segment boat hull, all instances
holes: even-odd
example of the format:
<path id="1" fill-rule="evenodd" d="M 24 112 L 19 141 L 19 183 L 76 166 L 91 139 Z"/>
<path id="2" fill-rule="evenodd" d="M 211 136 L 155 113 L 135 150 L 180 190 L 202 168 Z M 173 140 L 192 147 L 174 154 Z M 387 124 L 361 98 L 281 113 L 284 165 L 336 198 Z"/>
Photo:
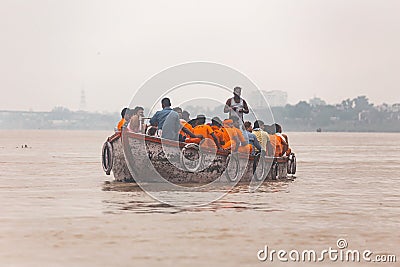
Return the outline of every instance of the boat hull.
<path id="1" fill-rule="evenodd" d="M 190 169 L 184 164 L 182 154 L 184 148 L 186 154 L 190 149 L 186 144 L 130 132 L 126 130 L 121 133 L 117 133 L 108 139 L 112 147 L 112 170 L 115 180 L 120 181 L 153 182 L 163 182 L 167 181 L 176 184 L 208 183 L 215 182 L 243 182 L 247 183 L 254 179 L 261 181 L 287 178 L 288 157 L 274 158 L 259 158 L 245 154 L 231 154 L 225 151 L 217 151 L 210 149 L 201 149 L 201 153 L 200 167 L 194 171 Z M 263 164 L 259 163 L 263 160 Z"/>

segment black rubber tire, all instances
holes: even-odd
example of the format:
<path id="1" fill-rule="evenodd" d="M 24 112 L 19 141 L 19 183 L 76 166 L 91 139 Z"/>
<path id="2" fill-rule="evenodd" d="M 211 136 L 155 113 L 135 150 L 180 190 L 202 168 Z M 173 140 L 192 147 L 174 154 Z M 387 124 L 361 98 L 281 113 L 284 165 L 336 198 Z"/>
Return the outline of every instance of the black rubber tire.
<path id="1" fill-rule="evenodd" d="M 110 175 L 113 165 L 113 151 L 111 143 L 108 141 L 107 141 L 103 144 L 102 153 L 102 165 L 103 169 L 106 174 L 106 175 Z"/>
<path id="2" fill-rule="evenodd" d="M 228 180 L 228 181 L 232 182 L 236 182 L 238 178 L 239 174 L 240 165 L 239 160 L 237 155 L 235 155 L 229 154 L 227 158 L 226 164 L 227 168 L 229 164 L 233 159 L 235 166 L 236 170 L 235 175 L 233 178 L 231 177 L 230 176 L 227 170 L 226 168 L 225 170 L 225 175 Z"/>
<path id="3" fill-rule="evenodd" d="M 292 162 L 291 167 L 291 172 L 290 174 L 294 175 L 296 172 L 297 168 L 297 164 L 295 155 L 293 154 Z"/>
<path id="4" fill-rule="evenodd" d="M 266 162 L 265 161 L 261 154 L 261 153 L 254 158 L 253 165 L 253 178 L 258 181 L 263 181 L 261 180 L 265 179 L 266 174 L 265 167 Z M 258 176 L 256 170 L 260 168 L 262 168 L 262 174 Z"/>
<path id="5" fill-rule="evenodd" d="M 270 172 L 271 170 L 271 179 L 273 180 L 277 180 L 278 172 L 278 163 L 275 158 L 274 160 L 271 167 Z"/>
<path id="6" fill-rule="evenodd" d="M 203 157 L 202 153 L 201 153 L 198 145 L 196 144 L 187 144 L 182 150 L 180 156 L 180 160 L 181 164 L 186 171 L 192 172 L 196 172 L 200 169 L 202 165 Z M 187 149 L 189 149 L 189 148 L 193 149 L 197 149 L 197 150 L 199 154 L 199 162 L 196 166 L 195 168 L 188 168 L 184 163 L 184 154 Z"/>

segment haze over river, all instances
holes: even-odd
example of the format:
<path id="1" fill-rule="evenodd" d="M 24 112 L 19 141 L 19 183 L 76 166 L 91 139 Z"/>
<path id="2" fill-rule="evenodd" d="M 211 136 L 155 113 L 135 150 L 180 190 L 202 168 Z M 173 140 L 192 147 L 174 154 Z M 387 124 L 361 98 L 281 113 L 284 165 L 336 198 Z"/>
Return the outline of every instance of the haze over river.
<path id="1" fill-rule="evenodd" d="M 269 249 L 298 250 L 323 250 L 331 247 L 337 249 L 337 240 L 343 238 L 348 242 L 348 249 L 371 250 L 376 255 L 397 255 L 397 263 L 354 263 L 325 261 L 311 264 L 321 266 L 398 266 L 400 257 L 400 133 L 288 133 L 292 149 L 296 152 L 298 163 L 297 179 L 266 183 L 254 193 L 249 193 L 245 185 L 240 186 L 221 199 L 207 206 L 183 210 L 160 203 L 132 184 L 108 183 L 113 177 L 104 175 L 100 161 L 102 144 L 112 132 L 92 131 L 0 131 L 0 266 L 172 266 L 298 266 L 302 264 L 292 262 L 268 261 L 260 262 L 256 254 L 267 245 Z M 307 266 L 312 263 L 306 262 L 302 266 Z M 26 144 L 29 148 L 20 148 Z"/>

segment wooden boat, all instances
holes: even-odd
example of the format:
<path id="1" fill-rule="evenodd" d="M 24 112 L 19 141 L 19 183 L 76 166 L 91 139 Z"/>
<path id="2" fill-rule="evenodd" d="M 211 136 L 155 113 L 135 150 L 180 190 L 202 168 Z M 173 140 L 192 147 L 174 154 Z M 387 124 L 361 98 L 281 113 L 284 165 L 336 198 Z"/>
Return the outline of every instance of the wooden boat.
<path id="1" fill-rule="evenodd" d="M 294 154 L 280 158 L 269 157 L 259 154 L 255 156 L 241 153 L 231 153 L 191 143 L 187 144 L 132 132 L 125 129 L 121 132 L 117 132 L 106 140 L 103 146 L 102 155 L 103 168 L 108 176 L 112 171 L 116 181 L 161 182 L 160 177 L 174 184 L 208 183 L 216 181 L 225 182 L 249 182 L 253 179 L 260 182 L 266 180 L 282 179 L 296 172 L 296 159 Z"/>

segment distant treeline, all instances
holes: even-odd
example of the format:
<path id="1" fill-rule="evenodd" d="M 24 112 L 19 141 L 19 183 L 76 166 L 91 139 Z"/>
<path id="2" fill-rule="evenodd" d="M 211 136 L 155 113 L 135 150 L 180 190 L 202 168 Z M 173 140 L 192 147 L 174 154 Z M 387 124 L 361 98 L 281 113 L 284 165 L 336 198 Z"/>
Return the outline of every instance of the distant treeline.
<path id="1" fill-rule="evenodd" d="M 319 129 L 322 131 L 359 132 L 400 132 L 400 104 L 389 105 L 383 104 L 379 106 L 375 106 L 369 102 L 367 96 L 359 96 L 355 98 L 343 100 L 340 104 L 332 105 L 327 105 L 323 100 L 316 104 L 314 100 L 312 104 L 305 101 L 301 101 L 294 105 L 287 104 L 285 107 L 272 107 L 271 109 L 273 116 L 272 120 L 271 113 L 268 109 L 258 109 L 254 110 L 258 117 L 268 123 L 276 122 L 282 125 L 285 131 L 315 131 Z M 193 114 L 216 114 L 222 118 L 227 115 L 222 112 L 223 106 L 217 107 L 211 110 L 203 107 L 196 107 L 188 106 L 187 109 Z M 245 120 L 252 120 L 252 116 L 245 116 Z"/>
<path id="2" fill-rule="evenodd" d="M 277 122 L 281 124 L 285 131 L 315 131 L 320 128 L 323 131 L 359 131 L 364 132 L 368 131 L 377 132 L 400 132 L 400 104 L 389 105 L 385 104 L 376 106 L 369 102 L 367 96 L 360 96 L 356 98 L 343 100 L 340 104 L 332 105 L 328 105 L 321 101 L 310 101 L 311 104 L 305 101 L 301 101 L 293 106 L 289 104 L 283 107 L 272 107 L 273 120 L 271 117 L 271 112 L 266 108 L 260 108 L 255 111 L 259 119 L 263 120 L 267 123 Z M 6 111 L 0 111 L 0 129 L 76 129 L 99 130 L 113 130 L 120 118 L 120 113 L 95 113 L 80 111 L 75 112 L 62 107 L 56 107 L 52 111 L 48 112 Z M 190 112 L 192 118 L 199 114 L 203 114 L 209 117 L 218 116 L 223 119 L 228 115 L 223 113 L 223 105 L 211 109 L 203 106 L 187 106 L 183 108 Z M 245 120 L 253 121 L 255 118 L 251 116 L 245 116 Z"/>

